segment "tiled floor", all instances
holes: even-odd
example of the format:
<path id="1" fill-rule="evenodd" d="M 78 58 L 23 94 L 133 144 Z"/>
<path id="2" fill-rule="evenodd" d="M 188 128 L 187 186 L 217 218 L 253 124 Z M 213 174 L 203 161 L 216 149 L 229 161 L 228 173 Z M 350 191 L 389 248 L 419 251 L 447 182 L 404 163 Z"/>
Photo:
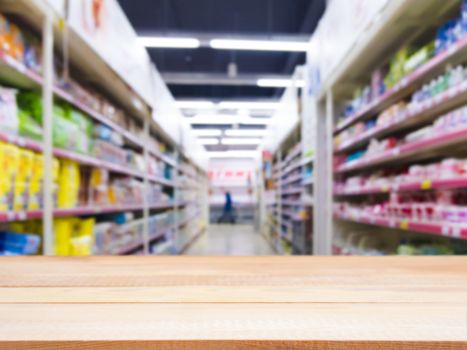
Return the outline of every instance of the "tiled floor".
<path id="1" fill-rule="evenodd" d="M 261 234 L 254 231 L 253 226 L 247 225 L 210 225 L 207 230 L 188 250 L 185 254 L 190 255 L 226 256 L 224 255 L 241 256 L 268 255 L 274 255 L 274 252 L 266 240 Z"/>

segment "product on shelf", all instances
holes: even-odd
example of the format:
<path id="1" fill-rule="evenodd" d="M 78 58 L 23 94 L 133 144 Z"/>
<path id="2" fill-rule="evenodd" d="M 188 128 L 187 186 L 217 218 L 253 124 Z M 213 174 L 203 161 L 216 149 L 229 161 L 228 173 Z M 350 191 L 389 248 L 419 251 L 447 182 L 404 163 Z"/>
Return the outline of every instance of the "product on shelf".
<path id="1" fill-rule="evenodd" d="M 95 225 L 95 242 L 93 250 L 93 254 L 101 255 L 104 254 L 116 254 L 124 252 L 130 248 L 140 245 L 142 247 L 143 232 L 144 228 L 144 223 L 142 219 L 135 220 L 123 214 L 108 216 L 105 220 Z M 165 212 L 150 217 L 148 222 L 149 234 L 150 237 L 159 234 L 163 234 L 173 227 L 174 217 L 172 212 Z"/>
<path id="2" fill-rule="evenodd" d="M 28 234 L 24 233 L 10 232 L 0 231 L 0 255 L 33 255 L 37 254 L 40 249 L 41 237 L 35 234 Z"/>
<path id="3" fill-rule="evenodd" d="M 69 217 L 65 218 L 58 218 L 54 220 L 55 253 L 57 255 L 62 256 L 75 255 L 73 256 L 87 255 L 91 255 L 93 243 L 93 234 L 95 222 L 95 219 L 91 218 L 87 219 L 81 219 L 73 217 Z"/>
<path id="4" fill-rule="evenodd" d="M 428 61 L 434 55 L 438 55 L 449 49 L 456 43 L 464 38 L 467 34 L 467 2 L 463 0 L 460 10 L 460 16 L 454 19 L 449 20 L 439 28 L 434 39 L 418 49 L 407 46 L 402 47 L 390 60 L 387 74 L 384 78 L 384 83 L 381 83 L 381 78 L 384 70 L 380 69 L 375 71 L 371 80 L 371 86 L 367 86 L 356 90 L 353 99 L 345 106 L 342 119 L 344 120 L 355 115 L 368 106 L 386 91 L 392 88 L 406 76 Z M 423 95 L 427 95 L 428 90 L 431 94 L 434 90 L 439 90 L 440 86 L 446 85 L 446 77 L 451 75 L 449 71 L 446 76 L 435 81 L 422 88 Z M 415 98 L 418 98 L 420 91 Z"/>
<path id="5" fill-rule="evenodd" d="M 74 208 L 78 206 L 79 193 L 80 183 L 80 171 L 78 163 L 70 160 L 62 159 L 60 162 L 60 170 L 59 172 L 58 183 L 57 204 L 58 208 Z"/>

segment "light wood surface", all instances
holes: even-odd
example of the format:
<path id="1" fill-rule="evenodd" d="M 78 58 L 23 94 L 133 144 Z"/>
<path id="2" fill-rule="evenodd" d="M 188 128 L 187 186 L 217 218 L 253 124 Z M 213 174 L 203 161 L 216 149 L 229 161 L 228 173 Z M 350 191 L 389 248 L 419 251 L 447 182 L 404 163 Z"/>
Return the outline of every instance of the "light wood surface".
<path id="1" fill-rule="evenodd" d="M 14 257 L 0 259 L 0 349 L 261 349 L 467 349 L 467 258 L 459 257 L 102 257 L 81 258 Z"/>

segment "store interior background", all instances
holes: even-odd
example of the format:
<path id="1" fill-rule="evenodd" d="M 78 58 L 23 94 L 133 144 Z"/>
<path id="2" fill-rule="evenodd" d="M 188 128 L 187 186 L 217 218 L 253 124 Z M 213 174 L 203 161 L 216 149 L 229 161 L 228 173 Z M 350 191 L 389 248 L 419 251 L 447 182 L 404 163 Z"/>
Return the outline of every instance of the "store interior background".
<path id="1" fill-rule="evenodd" d="M 57 166 L 57 174 L 46 170 L 37 177 L 12 175 L 12 205 L 0 202 L 1 237 L 6 254 L 34 253 L 52 255 L 118 255 L 141 254 L 166 255 L 384 255 L 467 254 L 467 216 L 465 151 L 461 146 L 466 135 L 453 135 L 447 124 L 462 131 L 467 95 L 467 1 L 405 0 L 96 0 L 80 3 L 69 0 L 0 0 L 0 12 L 21 30 L 26 43 L 37 50 L 36 60 L 4 47 L 0 51 L 0 80 L 3 87 L 15 87 L 23 102 L 14 108 L 27 109 L 31 91 L 44 103 L 44 117 L 33 131 L 20 123 L 0 125 L 0 147 L 7 143 L 42 156 L 49 170 Z M 94 129 L 84 150 L 70 137 L 56 141 L 57 110 L 64 114 L 70 109 L 84 125 L 91 121 Z M 41 196 L 41 204 L 21 203 L 22 193 L 40 183 L 44 187 L 27 193 Z M 226 192 L 232 196 L 234 222 L 225 219 Z M 14 39 L 0 31 L 0 44 Z M 47 41 L 54 38 L 53 51 L 47 56 Z M 0 181 L 0 197 L 6 193 L 9 187 Z M 49 87 L 46 79 L 53 73 L 56 78 Z M 18 234 L 32 240 L 17 242 Z M 76 185 L 68 179 L 79 174 Z M 36 249 L 26 250 L 27 241 Z M 49 96 L 54 102 L 47 109 Z"/>

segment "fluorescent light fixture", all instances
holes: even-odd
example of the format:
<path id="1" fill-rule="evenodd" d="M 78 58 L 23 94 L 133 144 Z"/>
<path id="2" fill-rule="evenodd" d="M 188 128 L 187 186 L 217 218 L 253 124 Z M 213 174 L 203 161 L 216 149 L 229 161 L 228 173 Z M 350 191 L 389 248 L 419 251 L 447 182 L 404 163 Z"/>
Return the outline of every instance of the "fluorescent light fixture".
<path id="1" fill-rule="evenodd" d="M 217 49 L 232 50 L 241 50 L 264 51 L 294 52 L 304 52 L 308 51 L 309 46 L 309 42 L 274 41 L 276 40 L 252 40 L 230 39 L 211 39 L 210 44 L 211 48 Z"/>
<path id="2" fill-rule="evenodd" d="M 247 115 L 229 114 L 218 114 L 208 115 L 198 114 L 193 117 L 185 119 L 191 124 L 222 125 L 238 124 L 247 125 L 266 125 L 270 123 L 271 119 L 261 118 L 253 118 Z"/>
<path id="3" fill-rule="evenodd" d="M 255 109 L 264 110 L 273 110 L 277 108 L 279 104 L 279 102 L 256 101 L 223 101 L 218 104 L 219 109 L 246 109 L 251 110 Z"/>
<path id="4" fill-rule="evenodd" d="M 211 114 L 213 115 L 208 114 L 204 115 L 205 114 L 198 114 L 191 118 L 185 118 L 191 124 L 201 124 L 218 125 L 239 124 L 246 117 L 242 115 L 220 114 Z"/>
<path id="5" fill-rule="evenodd" d="M 238 137 L 261 137 L 266 135 L 267 131 L 266 129 L 257 129 L 259 130 L 253 129 L 230 129 L 225 131 L 225 135 L 227 136 Z"/>
<path id="6" fill-rule="evenodd" d="M 266 78 L 262 79 L 258 79 L 257 82 L 257 86 L 262 87 L 276 87 L 280 88 L 285 87 L 289 87 L 294 85 L 298 87 L 304 87 L 305 83 L 303 80 L 295 80 L 295 81 L 291 79 L 269 79 Z"/>
<path id="7" fill-rule="evenodd" d="M 235 151 L 231 150 L 229 151 L 225 151 L 207 152 L 208 157 L 211 158 L 258 158 L 261 154 L 260 152 L 256 151 Z"/>
<path id="8" fill-rule="evenodd" d="M 222 131 L 218 129 L 192 129 L 192 133 L 196 136 L 201 137 L 209 137 L 220 136 L 222 135 Z"/>
<path id="9" fill-rule="evenodd" d="M 205 145 L 215 145 L 219 144 L 219 139 L 215 138 L 198 138 L 197 140 L 200 144 Z"/>
<path id="10" fill-rule="evenodd" d="M 262 139 L 260 138 L 223 138 L 220 142 L 224 145 L 256 145 L 261 143 Z"/>
<path id="11" fill-rule="evenodd" d="M 201 44 L 199 40 L 195 38 L 169 37 L 142 36 L 137 39 L 143 46 L 151 48 L 199 48 Z"/>
<path id="12" fill-rule="evenodd" d="M 257 126 L 264 125 L 268 125 L 270 124 L 272 119 L 268 118 L 254 118 L 250 117 L 242 120 L 243 121 L 239 124 L 248 125 L 259 125 Z"/>
<path id="13" fill-rule="evenodd" d="M 211 101 L 199 100 L 179 100 L 175 102 L 176 106 L 181 109 L 207 109 L 214 108 L 215 104 Z"/>

